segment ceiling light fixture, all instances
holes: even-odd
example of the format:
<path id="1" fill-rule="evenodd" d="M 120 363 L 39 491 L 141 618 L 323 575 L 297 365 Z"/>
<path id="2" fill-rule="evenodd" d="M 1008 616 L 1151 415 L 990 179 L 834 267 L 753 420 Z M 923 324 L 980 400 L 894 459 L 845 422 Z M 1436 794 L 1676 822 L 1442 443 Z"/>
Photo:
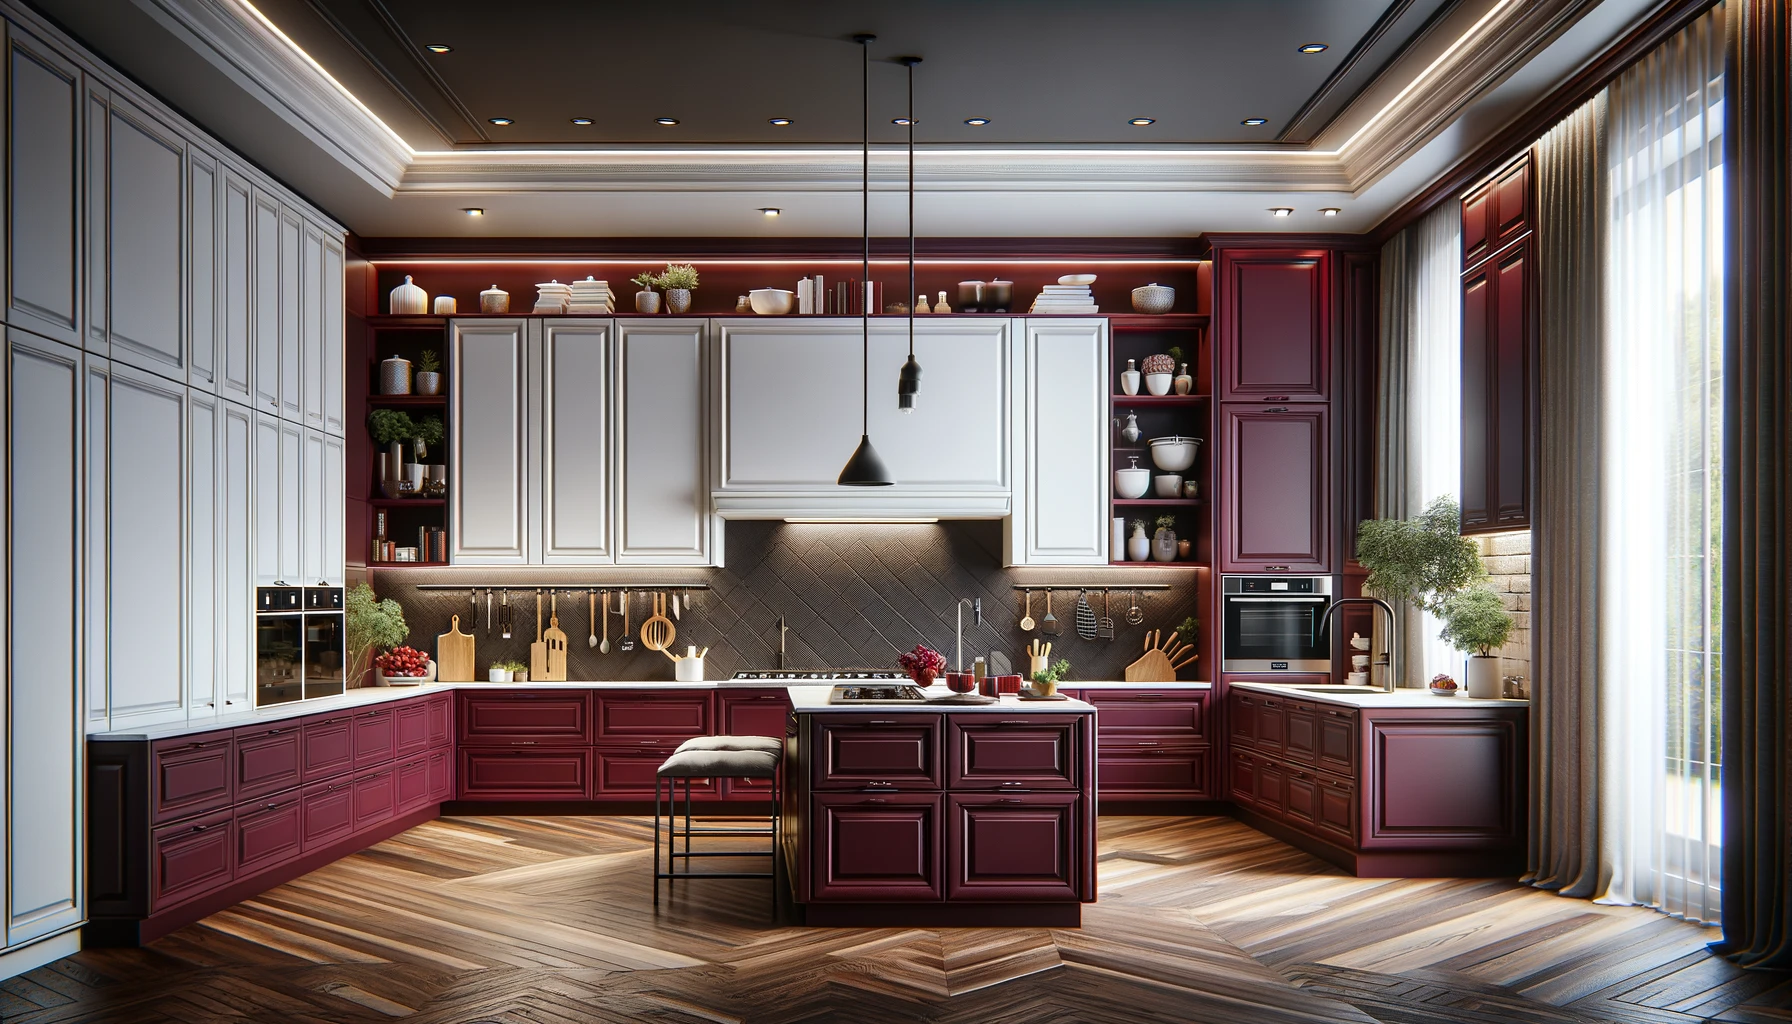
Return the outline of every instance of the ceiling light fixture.
<path id="1" fill-rule="evenodd" d="M 899 410 L 905 414 L 912 413 L 920 388 L 922 369 L 914 354 L 914 330 L 918 293 L 916 289 L 914 212 L 915 196 L 914 124 L 913 109 L 914 90 L 913 69 L 923 58 L 907 55 L 897 60 L 908 68 L 908 116 L 902 120 L 907 124 L 908 178 L 907 186 L 908 212 L 908 261 L 909 279 L 907 292 L 908 322 L 909 344 L 908 357 L 899 374 L 898 400 Z"/>
<path id="2" fill-rule="evenodd" d="M 1340 208 L 1333 207 L 1329 208 L 1322 208 L 1318 211 L 1322 216 L 1329 217 L 1335 217 L 1341 212 Z"/>
<path id="3" fill-rule="evenodd" d="M 892 119 L 891 124 L 899 126 L 911 126 L 916 122 L 910 117 L 900 117 Z"/>
<path id="4" fill-rule="evenodd" d="M 1303 54 L 1315 54 L 1323 52 L 1328 49 L 1328 44 L 1314 42 L 1305 44 L 1299 47 L 1298 51 Z"/>
<path id="5" fill-rule="evenodd" d="M 429 51 L 435 54 L 445 54 L 452 51 L 452 47 L 442 44 L 428 44 L 425 48 Z"/>
<path id="6" fill-rule="evenodd" d="M 1155 119 L 1146 117 L 1133 117 L 1128 123 L 1134 126 L 1147 126 L 1155 123 Z"/>
<path id="7" fill-rule="evenodd" d="M 593 119 L 586 117 L 575 117 L 571 119 L 571 123 L 575 125 L 586 126 L 592 125 L 594 123 Z"/>
<path id="8" fill-rule="evenodd" d="M 513 124 L 514 120 L 508 117 L 493 117 L 488 119 L 491 124 L 502 126 L 507 126 Z"/>
<path id="9" fill-rule="evenodd" d="M 870 304 L 861 297 L 862 319 L 862 433 L 860 443 L 837 478 L 837 484 L 844 486 L 887 486 L 895 483 L 886 465 L 876 451 L 868 436 L 868 417 L 869 327 Z M 860 33 L 853 38 L 862 47 L 862 230 L 863 240 L 862 281 L 870 283 L 869 202 L 869 44 L 876 39 L 875 35 Z"/>
<path id="10" fill-rule="evenodd" d="M 1240 123 L 1245 126 L 1261 126 L 1267 124 L 1267 119 L 1258 117 L 1260 118 L 1248 118 L 1241 121 Z"/>
<path id="11" fill-rule="evenodd" d="M 760 208 L 759 210 L 765 217 L 774 218 L 781 215 L 781 208 Z"/>
<path id="12" fill-rule="evenodd" d="M 775 117 L 768 119 L 768 123 L 775 126 L 788 126 L 792 124 L 792 119 L 783 117 Z"/>
<path id="13" fill-rule="evenodd" d="M 662 126 L 675 126 L 680 123 L 678 119 L 667 117 L 656 118 L 656 123 Z"/>
<path id="14" fill-rule="evenodd" d="M 465 208 L 461 211 L 467 216 L 472 217 L 482 217 L 485 212 L 483 208 Z"/>
<path id="15" fill-rule="evenodd" d="M 1279 218 L 1285 218 L 1291 216 L 1293 209 L 1285 207 L 1268 208 L 1273 216 Z"/>
<path id="16" fill-rule="evenodd" d="M 983 117 L 973 117 L 965 119 L 964 124 L 972 126 L 983 126 L 990 123 L 990 119 Z"/>

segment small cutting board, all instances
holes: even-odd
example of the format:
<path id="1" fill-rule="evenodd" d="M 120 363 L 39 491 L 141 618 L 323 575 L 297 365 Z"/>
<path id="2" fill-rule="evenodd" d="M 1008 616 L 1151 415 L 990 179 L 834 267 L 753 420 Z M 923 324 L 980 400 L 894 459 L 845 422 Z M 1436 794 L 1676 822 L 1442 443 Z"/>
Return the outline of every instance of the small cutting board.
<path id="1" fill-rule="evenodd" d="M 530 679 L 535 680 L 548 680 L 548 651 L 542 630 L 542 618 L 541 595 L 538 591 L 536 597 L 537 636 L 530 646 Z"/>
<path id="2" fill-rule="evenodd" d="M 568 639 L 565 633 L 559 628 L 557 614 L 551 618 L 550 625 L 544 635 L 547 651 L 547 670 L 543 681 L 564 682 L 567 677 L 567 653 Z"/>
<path id="3" fill-rule="evenodd" d="M 438 680 L 446 682 L 474 682 L 475 640 L 473 635 L 459 631 L 460 616 L 454 615 L 451 620 L 450 632 L 438 635 L 436 653 Z"/>

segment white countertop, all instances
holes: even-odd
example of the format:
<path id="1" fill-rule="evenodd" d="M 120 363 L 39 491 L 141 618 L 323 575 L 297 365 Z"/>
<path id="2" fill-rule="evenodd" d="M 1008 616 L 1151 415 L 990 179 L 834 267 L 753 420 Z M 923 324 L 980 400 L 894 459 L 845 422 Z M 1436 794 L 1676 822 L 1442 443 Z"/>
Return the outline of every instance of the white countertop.
<path id="1" fill-rule="evenodd" d="M 1435 695 L 1422 688 L 1399 688 L 1392 692 L 1313 692 L 1294 685 L 1253 682 L 1231 682 L 1228 686 L 1233 689 L 1279 696 L 1288 699 L 1349 706 L 1358 708 L 1437 709 L 1464 709 L 1498 707 L 1529 707 L 1529 700 L 1497 699 L 1473 699 L 1460 694 L 1449 697 Z"/>
<path id="2" fill-rule="evenodd" d="M 793 709 L 797 713 L 830 712 L 914 713 L 918 712 L 941 713 L 1091 713 L 1096 710 L 1093 705 L 1077 699 L 1053 700 L 1022 700 L 1015 695 L 1003 695 L 991 704 L 946 704 L 911 702 L 832 704 L 828 700 L 832 687 L 828 685 L 794 685 L 788 688 Z M 936 684 L 922 690 L 930 698 L 953 697 L 953 692 L 943 684 Z"/>

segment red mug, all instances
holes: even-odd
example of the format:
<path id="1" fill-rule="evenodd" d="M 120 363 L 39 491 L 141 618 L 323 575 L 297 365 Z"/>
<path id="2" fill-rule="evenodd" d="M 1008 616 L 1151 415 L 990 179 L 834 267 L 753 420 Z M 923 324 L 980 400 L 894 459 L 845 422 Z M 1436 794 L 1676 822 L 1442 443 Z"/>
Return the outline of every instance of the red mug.
<path id="1" fill-rule="evenodd" d="M 964 672 L 950 672 L 945 674 L 945 680 L 948 687 L 953 693 L 966 693 L 971 691 L 975 685 L 973 674 Z"/>
<path id="2" fill-rule="evenodd" d="M 996 689 L 998 694 L 1015 694 L 1020 692 L 1022 683 L 1022 677 L 1016 673 L 996 676 Z"/>

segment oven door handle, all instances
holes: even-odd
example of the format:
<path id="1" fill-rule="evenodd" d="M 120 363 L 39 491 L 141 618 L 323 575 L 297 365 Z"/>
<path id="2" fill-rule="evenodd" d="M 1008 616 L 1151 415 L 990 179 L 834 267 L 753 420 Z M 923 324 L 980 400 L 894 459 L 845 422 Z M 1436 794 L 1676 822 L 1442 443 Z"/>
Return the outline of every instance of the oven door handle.
<path id="1" fill-rule="evenodd" d="M 1329 596 L 1317 595 L 1313 596 L 1293 595 L 1279 596 L 1275 595 L 1257 596 L 1226 595 L 1224 599 L 1229 602 L 1315 602 L 1326 603 L 1330 601 Z"/>

